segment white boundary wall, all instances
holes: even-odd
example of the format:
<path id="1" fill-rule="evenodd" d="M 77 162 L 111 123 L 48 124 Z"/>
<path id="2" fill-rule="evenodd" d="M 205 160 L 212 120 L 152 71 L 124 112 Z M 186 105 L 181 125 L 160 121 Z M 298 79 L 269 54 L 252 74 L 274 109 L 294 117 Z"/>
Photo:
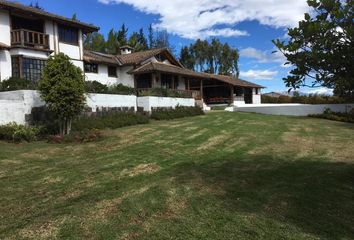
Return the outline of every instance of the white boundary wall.
<path id="1" fill-rule="evenodd" d="M 137 111 L 136 100 L 137 102 L 137 97 L 134 95 L 121 95 L 101 94 L 87 94 L 86 101 L 86 105 L 91 108 L 92 108 L 93 113 L 94 111 L 95 113 L 97 108 L 108 107 L 112 108 L 117 107 L 123 107 L 134 108 L 134 111 Z"/>
<path id="2" fill-rule="evenodd" d="M 146 112 L 151 112 L 153 107 L 154 108 L 174 108 L 179 105 L 180 106 L 185 106 L 190 107 L 195 106 L 195 99 L 193 98 L 179 98 L 163 97 L 159 97 L 147 96 L 145 97 L 138 97 L 138 107 L 142 107 Z"/>
<path id="3" fill-rule="evenodd" d="M 310 114 L 323 114 L 324 110 L 328 108 L 335 112 L 347 112 L 354 108 L 354 104 L 323 104 L 319 105 L 301 104 L 259 104 L 247 105 L 242 106 L 234 107 L 234 111 L 239 112 L 249 112 L 265 114 L 274 115 L 302 116 L 307 116 Z"/>
<path id="4" fill-rule="evenodd" d="M 38 91 L 28 90 L 21 90 L 17 91 L 0 92 L 0 125 L 6 124 L 11 122 L 15 122 L 19 124 L 26 124 L 25 116 L 31 113 L 32 108 L 44 106 L 45 104 L 41 99 Z M 86 105 L 91 108 L 94 113 L 98 108 L 107 107 L 113 108 L 114 107 L 123 107 L 134 108 L 135 112 L 137 110 L 136 103 L 136 96 L 124 95 L 95 94 L 88 94 L 86 98 Z"/>
<path id="5" fill-rule="evenodd" d="M 179 105 L 182 106 L 195 106 L 195 100 L 192 98 L 180 98 L 158 97 L 137 97 L 134 95 L 121 95 L 99 94 L 87 94 L 86 99 L 86 105 L 91 108 L 94 113 L 99 109 L 107 107 L 110 108 L 115 108 L 119 107 L 132 108 L 136 111 L 138 106 L 143 107 L 145 111 L 151 112 L 151 109 L 157 107 L 170 107 L 174 108 Z M 38 91 L 30 90 L 20 90 L 16 91 L 0 92 L 0 126 L 11 122 L 15 122 L 19 124 L 26 124 L 26 115 L 31 114 L 32 108 L 44 106 L 45 104 L 41 99 Z"/>

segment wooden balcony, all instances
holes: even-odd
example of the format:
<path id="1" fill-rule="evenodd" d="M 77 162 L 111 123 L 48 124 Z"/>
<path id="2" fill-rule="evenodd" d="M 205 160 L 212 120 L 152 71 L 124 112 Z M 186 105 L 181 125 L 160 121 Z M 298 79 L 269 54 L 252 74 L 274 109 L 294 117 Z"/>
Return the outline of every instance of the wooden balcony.
<path id="1" fill-rule="evenodd" d="M 49 48 L 49 35 L 41 33 L 23 29 L 18 29 L 20 30 L 12 30 L 11 33 L 11 46 L 16 47 L 28 47 L 32 48 L 48 50 Z"/>

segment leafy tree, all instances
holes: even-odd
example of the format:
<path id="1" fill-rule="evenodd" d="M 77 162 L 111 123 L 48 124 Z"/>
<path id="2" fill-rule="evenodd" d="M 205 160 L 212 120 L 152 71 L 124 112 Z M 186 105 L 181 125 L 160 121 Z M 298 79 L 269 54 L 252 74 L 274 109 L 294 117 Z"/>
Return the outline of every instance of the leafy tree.
<path id="1" fill-rule="evenodd" d="M 189 69 L 194 70 L 195 64 L 194 56 L 193 55 L 192 48 L 185 46 L 186 47 L 182 47 L 180 55 L 180 61 L 184 66 L 185 67 Z"/>
<path id="2" fill-rule="evenodd" d="M 118 44 L 118 48 L 120 47 L 128 44 L 128 39 L 127 35 L 128 31 L 128 27 L 127 29 L 124 23 L 123 23 L 120 29 L 117 33 L 116 36 Z"/>
<path id="3" fill-rule="evenodd" d="M 105 53 L 106 51 L 106 43 L 103 35 L 97 32 L 93 32 L 95 33 L 87 34 L 87 35 L 84 41 L 84 47 L 85 49 L 100 52 Z"/>
<path id="4" fill-rule="evenodd" d="M 108 54 L 112 54 L 114 55 L 118 54 L 119 46 L 118 37 L 118 33 L 113 30 L 115 29 L 111 29 L 108 34 L 108 37 L 106 43 L 106 51 Z"/>
<path id="5" fill-rule="evenodd" d="M 302 86 L 317 87 L 322 86 L 336 89 L 334 93 L 341 96 L 354 97 L 354 26 L 353 22 L 354 16 L 354 0 L 308 0 L 308 5 L 313 8 L 312 14 L 306 13 L 304 21 L 300 21 L 298 27 L 288 29 L 289 41 L 282 41 L 278 39 L 272 41 L 276 46 L 284 55 L 287 59 L 286 64 L 290 64 L 294 67 L 290 72 L 289 76 L 283 79 L 287 86 L 296 89 Z M 306 82 L 310 80 L 310 85 Z"/>
<path id="6" fill-rule="evenodd" d="M 138 51 L 143 51 L 148 49 L 148 45 L 147 40 L 145 36 L 143 28 L 142 27 L 139 31 L 138 36 L 138 40 L 139 48 L 135 50 Z"/>
<path id="7" fill-rule="evenodd" d="M 148 30 L 148 39 L 149 49 L 155 48 L 156 46 L 154 35 L 154 31 L 152 25 L 153 24 L 150 24 Z"/>
<path id="8" fill-rule="evenodd" d="M 77 14 L 75 12 L 72 17 L 72 20 L 77 21 L 78 19 L 77 18 Z"/>
<path id="9" fill-rule="evenodd" d="M 85 85 L 83 75 L 83 73 L 79 67 L 77 67 L 70 62 L 70 58 L 62 53 L 51 57 L 50 57 L 43 72 L 43 78 L 39 82 L 39 90 L 42 98 L 46 103 L 49 110 L 55 114 L 60 121 L 60 134 L 64 135 L 70 133 L 72 119 L 82 111 L 85 105 Z"/>

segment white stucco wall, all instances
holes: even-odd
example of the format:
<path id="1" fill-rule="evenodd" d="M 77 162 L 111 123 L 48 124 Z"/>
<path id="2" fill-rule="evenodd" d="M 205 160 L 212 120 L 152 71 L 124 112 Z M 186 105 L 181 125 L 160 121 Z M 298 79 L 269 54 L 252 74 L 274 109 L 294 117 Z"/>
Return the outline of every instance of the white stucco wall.
<path id="1" fill-rule="evenodd" d="M 87 94 L 86 101 L 86 105 L 91 108 L 92 108 L 93 112 L 95 112 L 97 108 L 108 107 L 114 108 L 115 107 L 125 107 L 134 108 L 135 112 L 137 110 L 136 101 L 137 101 L 137 97 L 133 95 L 120 95 L 100 94 Z"/>
<path id="2" fill-rule="evenodd" d="M 26 124 L 25 119 L 25 115 L 30 114 L 33 107 L 38 107 L 46 105 L 41 99 L 38 91 L 28 90 L 20 90 L 17 91 L 0 92 L 0 125 L 15 122 L 19 124 Z M 134 108 L 135 112 L 137 110 L 136 103 L 136 96 L 122 95 L 94 94 L 87 94 L 86 99 L 86 104 L 95 112 L 97 108 L 108 107 L 123 107 Z"/>
<path id="3" fill-rule="evenodd" d="M 15 48 L 16 49 L 11 49 L 10 52 L 11 55 L 22 55 L 23 57 L 32 58 L 48 59 L 49 55 L 48 53 L 43 51 L 39 51 L 27 49 Z M 10 61 L 11 63 L 11 58 Z"/>
<path id="4" fill-rule="evenodd" d="M 5 124 L 12 122 L 15 122 L 19 124 L 25 124 L 25 115 L 30 114 L 33 107 L 39 107 L 44 105 L 44 103 L 41 99 L 39 94 L 37 91 L 27 90 L 20 90 L 18 91 L 0 92 L 0 125 Z"/>
<path id="5" fill-rule="evenodd" d="M 118 75 L 119 83 L 121 83 L 126 86 L 133 87 L 134 87 L 134 76 L 130 74 L 127 73 L 132 70 L 133 70 L 133 67 L 131 66 L 127 66 L 123 67 L 119 67 L 118 70 Z"/>
<path id="6" fill-rule="evenodd" d="M 10 19 L 8 11 L 0 10 L 0 43 L 6 44 L 6 45 L 10 46 L 11 42 L 10 29 Z"/>
<path id="7" fill-rule="evenodd" d="M 142 107 L 146 112 L 151 112 L 152 108 L 158 108 L 162 107 L 169 108 L 174 108 L 179 105 L 182 106 L 191 106 L 189 107 L 195 106 L 195 99 L 191 98 L 180 98 L 160 97 L 156 97 L 149 96 L 145 97 L 138 97 L 137 103 L 138 107 Z"/>
<path id="8" fill-rule="evenodd" d="M 108 65 L 99 64 L 98 67 L 98 73 L 85 73 L 85 80 L 88 81 L 97 81 L 103 84 L 108 85 L 113 85 L 122 84 L 126 86 L 133 87 L 134 87 L 134 77 L 131 75 L 126 73 L 132 69 L 132 67 L 117 67 L 117 77 L 109 77 L 108 74 Z"/>
<path id="9" fill-rule="evenodd" d="M 252 103 L 255 104 L 261 104 L 261 95 L 260 94 L 256 95 L 254 95 L 256 94 L 252 95 Z"/>
<path id="10" fill-rule="evenodd" d="M 354 104 L 324 104 L 320 105 L 300 104 L 251 104 L 247 105 L 234 107 L 234 111 L 243 112 L 251 112 L 264 114 L 275 115 L 301 116 L 307 116 L 310 114 L 322 114 L 326 108 L 330 109 L 334 112 L 346 112 L 353 108 L 354 108 Z"/>
<path id="11" fill-rule="evenodd" d="M 70 57 L 72 59 L 77 60 L 81 60 L 81 58 L 80 47 L 75 45 L 66 44 L 66 43 L 59 42 L 59 52 L 63 53 Z"/>
<path id="12" fill-rule="evenodd" d="M 0 50 L 0 81 L 7 79 L 12 76 L 12 72 L 11 57 L 10 52 L 7 50 Z"/>

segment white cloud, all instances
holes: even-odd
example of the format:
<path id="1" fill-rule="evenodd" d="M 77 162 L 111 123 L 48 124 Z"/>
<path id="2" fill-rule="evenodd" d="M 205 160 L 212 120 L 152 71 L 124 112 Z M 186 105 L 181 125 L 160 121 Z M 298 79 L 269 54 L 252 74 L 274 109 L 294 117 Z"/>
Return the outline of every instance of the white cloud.
<path id="1" fill-rule="evenodd" d="M 240 72 L 240 76 L 241 78 L 245 78 L 251 80 L 270 80 L 274 79 L 274 78 L 278 73 L 278 71 L 264 70 L 251 70 L 253 69 L 246 71 L 242 71 Z"/>
<path id="2" fill-rule="evenodd" d="M 317 88 L 302 88 L 301 87 L 300 92 L 307 95 L 310 94 L 324 95 L 328 96 L 333 95 L 333 89 L 331 89 L 324 87 L 321 87 Z"/>
<path id="3" fill-rule="evenodd" d="M 159 15 L 159 23 L 155 24 L 156 28 L 165 29 L 169 32 L 188 39 L 204 38 L 212 36 L 223 36 L 227 37 L 236 36 L 246 36 L 247 32 L 234 28 L 240 22 L 256 20 L 261 24 L 278 28 L 295 26 L 299 20 L 303 19 L 303 13 L 309 11 L 305 0 L 205 0 L 195 0 L 193 1 L 187 0 L 99 0 L 98 1 L 105 4 L 116 3 L 124 3 L 132 6 L 139 11 L 150 14 L 155 14 Z"/>
<path id="4" fill-rule="evenodd" d="M 281 63 L 283 65 L 286 61 L 286 59 L 282 53 L 278 51 L 274 53 L 271 52 L 273 51 L 263 51 L 250 47 L 249 48 L 241 49 L 240 52 L 240 56 L 243 57 L 256 59 L 258 63 L 268 63 L 272 62 Z M 284 66 L 285 67 L 287 67 L 287 65 Z"/>

